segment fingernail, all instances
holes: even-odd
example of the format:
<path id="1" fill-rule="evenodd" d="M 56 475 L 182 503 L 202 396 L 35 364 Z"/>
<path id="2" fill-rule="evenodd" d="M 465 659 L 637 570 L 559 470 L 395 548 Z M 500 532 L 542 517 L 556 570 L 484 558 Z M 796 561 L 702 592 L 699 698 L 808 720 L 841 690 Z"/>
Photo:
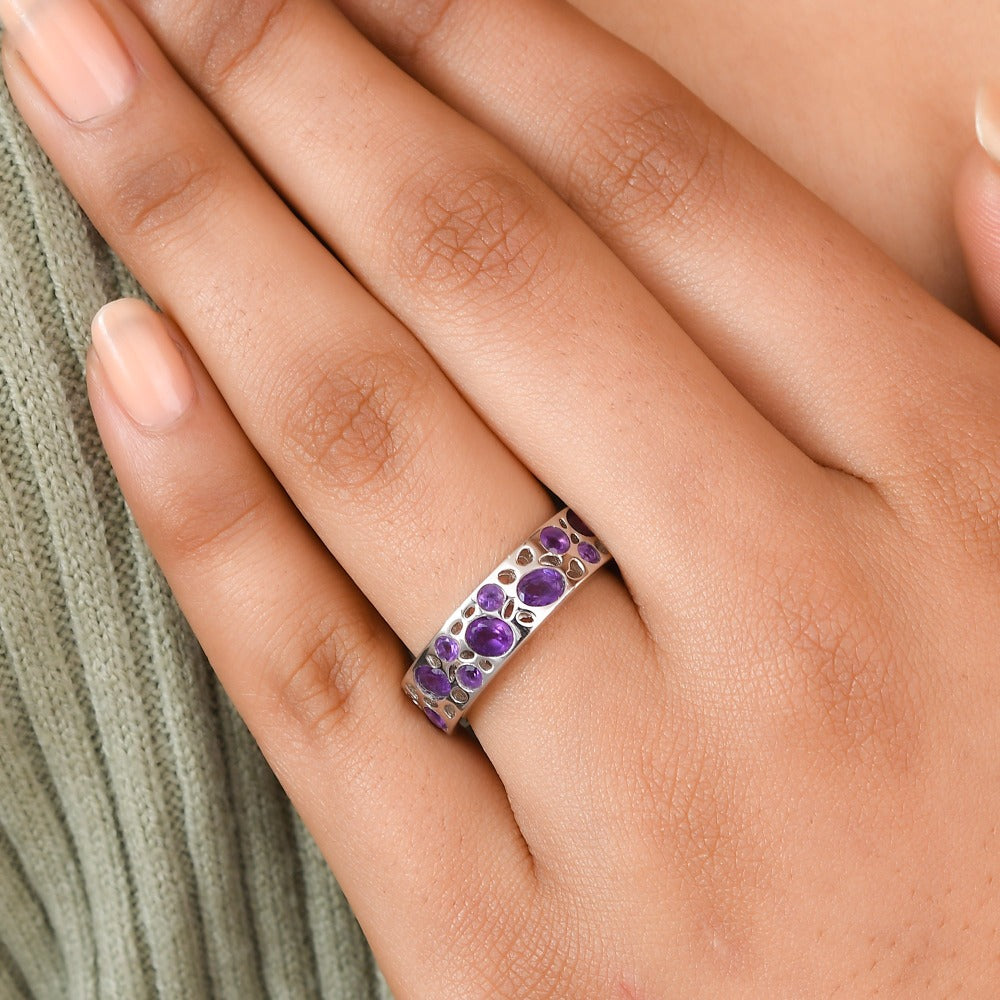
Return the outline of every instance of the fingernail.
<path id="1" fill-rule="evenodd" d="M 1000 163 L 1000 87 L 993 84 L 982 85 L 978 93 L 976 103 L 976 128 L 978 140 L 983 149 L 991 158 Z"/>
<path id="2" fill-rule="evenodd" d="M 163 319 L 143 302 L 133 299 L 122 299 L 105 305 L 95 316 L 92 326 L 93 345 L 119 404 L 136 422 L 148 428 L 161 429 L 176 421 L 189 407 L 195 396 L 194 381 L 177 346 L 169 336 Z"/>
<path id="3" fill-rule="evenodd" d="M 118 39 L 96 9 L 84 0 L 0 0 L 0 18 L 9 33 L 10 40 L 32 73 L 65 117 L 78 124 L 104 115 L 123 104 L 133 90 L 136 79 L 135 67 Z"/>

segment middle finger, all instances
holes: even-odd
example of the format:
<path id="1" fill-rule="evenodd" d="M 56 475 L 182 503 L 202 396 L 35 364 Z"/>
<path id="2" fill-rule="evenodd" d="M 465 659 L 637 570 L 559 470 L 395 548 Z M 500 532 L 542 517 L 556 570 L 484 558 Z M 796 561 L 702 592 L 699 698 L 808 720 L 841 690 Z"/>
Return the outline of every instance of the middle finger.
<path id="1" fill-rule="evenodd" d="M 750 536 L 773 509 L 775 482 L 791 483 L 798 491 L 822 490 L 829 481 L 740 395 L 614 254 L 536 175 L 500 144 L 425 91 L 357 33 L 341 14 L 320 0 L 224 0 L 209 7 L 184 0 L 131 0 L 171 57 L 296 209 L 364 282 L 412 329 L 451 378 L 535 474 L 586 517 L 611 547 L 639 604 L 654 605 L 664 582 L 704 562 L 705 515 L 738 482 L 743 524 L 727 509 L 728 538 Z M 664 473 L 687 468 L 688 477 Z"/>

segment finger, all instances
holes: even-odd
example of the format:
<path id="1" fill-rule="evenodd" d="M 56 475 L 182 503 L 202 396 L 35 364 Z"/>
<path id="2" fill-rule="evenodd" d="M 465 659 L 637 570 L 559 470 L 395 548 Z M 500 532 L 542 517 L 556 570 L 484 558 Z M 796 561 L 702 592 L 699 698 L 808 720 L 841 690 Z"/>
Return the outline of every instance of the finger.
<path id="1" fill-rule="evenodd" d="M 665 576 L 675 577 L 690 554 L 703 563 L 704 512 L 739 479 L 747 521 L 728 536 L 747 537 L 765 515 L 774 481 L 791 481 L 798 490 L 816 470 L 754 411 L 640 284 L 564 203 L 510 153 L 434 99 L 369 45 L 323 0 L 232 4 L 246 15 L 237 30 L 219 34 L 220 8 L 171 1 L 135 4 L 170 56 L 310 224 L 362 280 L 416 333 L 449 375 L 539 478 L 585 515 L 618 558 L 634 596 L 651 607 Z M 287 107 L 309 108 L 290 126 Z M 633 528 L 639 522 L 652 525 L 643 538 Z M 675 511 L 667 524 L 659 515 L 664 506 Z M 667 470 L 692 469 L 686 478 Z"/>
<path id="2" fill-rule="evenodd" d="M 938 306 L 853 229 L 729 128 L 666 72 L 562 2 L 532 0 L 339 0 L 339 4 L 375 41 L 432 90 L 520 153 L 594 228 L 766 417 L 819 462 L 870 480 L 886 479 L 912 465 L 914 439 L 939 442 L 950 434 L 924 404 L 948 386 L 982 383 L 982 372 L 996 370 L 995 352 L 976 332 Z M 899 392 L 899 358 L 906 357 L 907 393 Z M 509 53 L 517 51 L 517 72 L 511 72 Z"/>
<path id="3" fill-rule="evenodd" d="M 419 344 L 341 268 L 286 208 L 133 22 L 131 43 L 143 70 L 125 104 L 95 128 L 73 128 L 52 106 L 19 59 L 10 60 L 9 35 L 5 41 L 8 83 L 32 126 L 89 213 L 134 270 L 146 289 L 182 322 L 244 428 L 332 550 L 408 644 L 419 648 L 432 619 L 451 598 L 453 581 L 431 578 L 422 589 L 399 577 L 395 557 L 375 541 L 382 538 L 386 522 L 413 526 L 414 563 L 427 561 L 445 526 L 472 506 L 495 508 L 488 468 L 509 486 L 510 535 L 501 524 L 487 545 L 515 544 L 526 527 L 551 513 L 551 500 L 457 393 Z M 460 464 L 480 491 L 413 489 L 402 508 L 400 482 L 430 483 Z M 482 554 L 462 547 L 451 564 L 459 578 L 480 572 Z M 206 261 L 216 268 L 206 278 Z"/>
<path id="4" fill-rule="evenodd" d="M 1000 89 L 985 87 L 979 92 L 976 111 L 977 129 L 980 145 L 971 150 L 961 167 L 955 190 L 955 206 L 956 222 L 971 285 L 984 323 L 994 337 L 1000 339 Z"/>
<path id="5" fill-rule="evenodd" d="M 472 741 L 455 740 L 446 768 L 433 750 L 438 737 L 397 693 L 407 656 L 398 641 L 300 516 L 242 431 L 191 348 L 141 303 L 126 299 L 104 308 L 94 322 L 94 345 L 88 357 L 88 385 L 96 420 L 130 509 L 214 667 L 340 881 L 391 981 L 403 988 L 442 973 L 435 959 L 442 938 L 460 940 L 479 926 L 504 926 L 530 896 L 529 859 L 499 780 Z M 462 853 L 456 862 L 462 842 L 489 845 L 489 849 Z"/>
<path id="6" fill-rule="evenodd" d="M 143 68 L 126 103 L 95 126 L 74 128 L 56 110 L 18 61 L 8 67 L 8 82 L 36 132 L 90 214 L 111 239 L 147 289 L 182 321 L 246 432 L 329 549 L 412 651 L 421 649 L 466 592 L 553 511 L 549 494 L 486 426 L 414 338 L 342 268 L 287 209 L 165 61 L 132 18 L 120 25 Z M 476 732 L 483 740 L 504 721 L 490 713 Z M 627 599 L 615 605 L 631 615 L 631 628 L 641 625 Z M 518 663 L 500 683 L 516 681 Z M 623 588 L 612 576 L 603 586 Z M 543 657 L 548 640 L 536 643 Z"/>
<path id="7" fill-rule="evenodd" d="M 176 75 L 127 11 L 116 10 L 114 22 L 141 69 L 124 103 L 89 125 L 74 127 L 57 110 L 23 67 L 7 60 L 8 82 L 21 109 L 85 207 L 125 257 L 147 289 L 183 319 L 244 430 L 318 534 L 412 650 L 422 649 L 466 594 L 552 511 L 551 498 L 476 416 L 414 339 L 357 284 L 290 213 Z M 621 696 L 618 670 L 602 669 L 582 691 L 577 659 L 562 654 L 570 642 L 595 661 L 611 666 L 648 643 L 647 631 L 619 577 L 602 573 L 477 701 L 472 717 L 479 737 L 501 775 L 528 844 L 542 844 L 541 855 L 569 857 L 589 792 L 582 779 L 590 764 L 578 751 L 579 732 L 590 731 L 592 717 Z M 605 851 L 620 842 L 619 819 L 609 815 L 587 825 L 590 848 Z M 393 677 L 391 692 L 422 725 L 429 725 L 408 702 Z M 539 769 L 539 760 L 572 761 L 570 767 Z M 650 698 L 665 679 L 654 674 L 645 690 Z M 558 705 L 559 725 L 549 723 Z"/>

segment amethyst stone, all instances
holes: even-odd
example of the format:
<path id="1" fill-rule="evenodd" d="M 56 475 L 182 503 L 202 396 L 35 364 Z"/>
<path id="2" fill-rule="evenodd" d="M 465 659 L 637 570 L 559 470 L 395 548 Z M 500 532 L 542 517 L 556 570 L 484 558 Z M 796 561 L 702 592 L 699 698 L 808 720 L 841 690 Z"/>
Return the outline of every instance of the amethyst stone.
<path id="1" fill-rule="evenodd" d="M 480 588 L 477 595 L 477 602 L 480 608 L 485 611 L 494 612 L 499 610 L 502 606 L 504 602 L 504 592 L 501 587 L 495 584 L 487 584 Z"/>
<path id="2" fill-rule="evenodd" d="M 566 585 L 564 575 L 554 568 L 540 568 L 527 573 L 519 582 L 517 588 L 517 594 L 522 603 L 531 607 L 540 607 L 552 605 L 561 597 L 565 590 Z"/>
<path id="3" fill-rule="evenodd" d="M 443 718 L 436 712 L 429 707 L 424 709 L 425 714 L 427 717 L 435 726 L 443 731 L 447 731 L 447 724 Z"/>
<path id="4" fill-rule="evenodd" d="M 439 636 L 435 643 L 435 651 L 440 658 L 445 662 L 451 662 L 457 658 L 459 651 L 459 645 L 457 641 L 449 636 Z"/>
<path id="5" fill-rule="evenodd" d="M 473 620 L 469 625 L 466 632 L 466 640 L 468 644 L 477 654 L 487 657 L 498 657 L 504 655 L 514 646 L 514 631 L 508 623 L 499 618 L 483 616 Z"/>
<path id="6" fill-rule="evenodd" d="M 569 510 L 566 516 L 569 523 L 579 534 L 586 535 L 593 537 L 594 533 L 590 527 L 573 511 Z"/>
<path id="7" fill-rule="evenodd" d="M 596 548 L 589 543 L 581 542 L 578 547 L 578 552 L 581 558 L 588 563 L 595 564 L 600 561 L 600 554 Z"/>
<path id="8" fill-rule="evenodd" d="M 468 664 L 460 666 L 456 675 L 459 684 L 467 690 L 472 691 L 477 690 L 481 687 L 483 679 L 481 670 L 473 664 Z"/>
<path id="9" fill-rule="evenodd" d="M 451 684 L 446 672 L 438 668 L 433 667 L 426 663 L 421 663 L 415 669 L 414 676 L 419 686 L 427 693 L 437 698 L 447 697 L 451 689 Z"/>
<path id="10" fill-rule="evenodd" d="M 540 536 L 540 541 L 544 548 L 550 552 L 562 555 L 567 552 L 570 546 L 570 541 L 568 535 L 558 527 L 552 526 L 548 526 L 541 531 Z"/>

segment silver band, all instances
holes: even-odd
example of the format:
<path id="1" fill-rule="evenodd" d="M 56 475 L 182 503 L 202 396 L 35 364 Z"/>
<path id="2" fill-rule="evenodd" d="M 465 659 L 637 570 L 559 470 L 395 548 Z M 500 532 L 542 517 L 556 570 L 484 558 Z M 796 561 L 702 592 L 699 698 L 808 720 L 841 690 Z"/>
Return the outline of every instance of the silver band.
<path id="1" fill-rule="evenodd" d="M 612 558 L 605 546 L 573 511 L 565 508 L 541 525 L 481 582 L 453 613 L 410 666 L 402 681 L 404 691 L 438 729 L 451 734 L 489 683 L 551 613 Z"/>

